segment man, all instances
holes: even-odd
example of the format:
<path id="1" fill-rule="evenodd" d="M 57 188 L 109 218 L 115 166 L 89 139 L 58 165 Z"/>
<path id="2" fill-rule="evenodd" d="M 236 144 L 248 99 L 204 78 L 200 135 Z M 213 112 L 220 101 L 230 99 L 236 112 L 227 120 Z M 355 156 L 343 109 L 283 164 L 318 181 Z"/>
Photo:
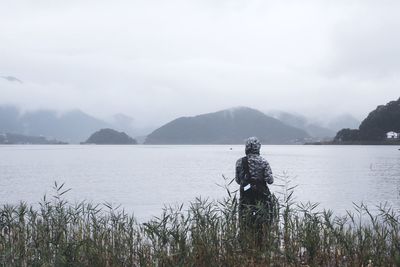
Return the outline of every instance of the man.
<path id="1" fill-rule="evenodd" d="M 271 194 L 267 185 L 268 184 L 272 184 L 274 180 L 270 166 L 266 160 L 260 156 L 261 142 L 255 137 L 251 137 L 246 140 L 245 150 L 246 156 L 238 160 L 236 164 L 236 171 L 235 180 L 240 186 L 240 195 L 239 214 L 241 222 L 244 218 L 247 223 L 252 223 L 259 222 L 258 217 L 268 215 L 268 219 L 272 219 Z"/>

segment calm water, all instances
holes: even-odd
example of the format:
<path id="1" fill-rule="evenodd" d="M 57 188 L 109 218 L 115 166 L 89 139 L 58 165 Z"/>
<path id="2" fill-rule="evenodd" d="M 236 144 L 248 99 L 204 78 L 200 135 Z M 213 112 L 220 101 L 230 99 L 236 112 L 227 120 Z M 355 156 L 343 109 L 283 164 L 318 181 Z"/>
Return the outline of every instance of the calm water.
<path id="1" fill-rule="evenodd" d="M 73 201 L 86 199 L 95 202 L 109 202 L 122 205 L 127 211 L 133 211 L 140 220 L 159 214 L 163 204 L 185 203 L 198 196 L 217 198 L 225 196 L 226 192 L 215 184 L 224 184 L 223 175 L 231 179 L 234 175 L 235 160 L 243 155 L 243 146 L 71 146 L 0 146 L 0 203 L 16 203 L 21 200 L 36 204 L 45 193 L 52 195 L 51 187 L 55 181 L 65 182 L 67 187 L 73 190 L 66 196 Z M 298 185 L 296 192 L 297 200 L 304 201 L 320 202 L 322 207 L 333 209 L 340 213 L 352 208 L 352 202 L 358 203 L 362 201 L 370 205 L 388 202 L 399 210 L 400 206 L 400 152 L 396 146 L 263 146 L 262 154 L 270 163 L 274 173 L 280 175 L 286 172 L 294 185 Z M 270 189 L 275 192 L 281 189 L 275 186 Z"/>

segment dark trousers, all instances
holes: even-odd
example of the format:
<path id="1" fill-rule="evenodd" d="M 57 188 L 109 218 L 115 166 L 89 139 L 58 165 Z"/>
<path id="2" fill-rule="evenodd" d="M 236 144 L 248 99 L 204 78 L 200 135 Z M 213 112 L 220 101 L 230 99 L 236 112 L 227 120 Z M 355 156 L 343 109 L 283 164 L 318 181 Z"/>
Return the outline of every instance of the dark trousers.
<path id="1" fill-rule="evenodd" d="M 256 243 L 261 244 L 263 231 L 263 228 L 267 226 L 271 223 L 273 217 L 272 214 L 273 207 L 271 201 L 271 195 L 268 189 L 266 190 L 260 191 L 250 188 L 249 190 L 240 192 L 239 212 L 240 232 L 241 239 L 244 236 L 252 238 Z"/>
<path id="2" fill-rule="evenodd" d="M 260 216 L 265 217 L 270 211 L 271 207 L 270 203 L 271 195 L 266 189 L 261 191 L 250 188 L 249 190 L 245 191 L 241 191 L 240 198 L 239 215 L 242 219 L 245 216 L 250 216 L 250 218 L 254 220 L 255 218 Z"/>

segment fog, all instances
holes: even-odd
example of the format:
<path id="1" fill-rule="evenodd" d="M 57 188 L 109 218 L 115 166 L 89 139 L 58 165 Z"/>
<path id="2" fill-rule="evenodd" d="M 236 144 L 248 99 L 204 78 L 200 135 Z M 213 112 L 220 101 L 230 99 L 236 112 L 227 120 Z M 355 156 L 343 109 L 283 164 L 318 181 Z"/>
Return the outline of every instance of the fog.
<path id="1" fill-rule="evenodd" d="M 345 113 L 361 118 L 378 105 L 399 98 L 400 44 L 400 1 L 259 1 L 251 0 L 155 1 L 151 0 L 141 1 L 65 1 L 51 0 L 29 1 L 0 0 L 0 76 L 13 76 L 22 82 L 0 78 L 0 104 L 12 104 L 26 110 L 46 108 L 62 111 L 77 108 L 104 119 L 116 113 L 123 113 L 133 117 L 136 123 L 145 126 L 160 124 L 179 116 L 199 114 L 236 106 L 248 106 L 262 110 L 282 110 L 304 114 L 311 117 L 326 118 Z"/>

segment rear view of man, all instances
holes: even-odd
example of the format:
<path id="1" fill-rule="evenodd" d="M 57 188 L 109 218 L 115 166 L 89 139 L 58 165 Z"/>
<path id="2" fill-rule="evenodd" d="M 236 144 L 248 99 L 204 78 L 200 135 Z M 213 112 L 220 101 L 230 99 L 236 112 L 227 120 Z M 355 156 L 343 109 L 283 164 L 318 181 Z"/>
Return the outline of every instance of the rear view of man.
<path id="1" fill-rule="evenodd" d="M 239 159 L 236 163 L 236 171 L 235 180 L 240 186 L 240 198 L 239 215 L 241 221 L 246 220 L 246 222 L 255 222 L 260 212 L 264 214 L 268 213 L 271 214 L 271 194 L 267 185 L 268 184 L 272 184 L 274 180 L 270 166 L 268 162 L 264 158 L 260 156 L 261 142 L 255 137 L 251 137 L 247 139 L 245 147 L 245 157 Z"/>

